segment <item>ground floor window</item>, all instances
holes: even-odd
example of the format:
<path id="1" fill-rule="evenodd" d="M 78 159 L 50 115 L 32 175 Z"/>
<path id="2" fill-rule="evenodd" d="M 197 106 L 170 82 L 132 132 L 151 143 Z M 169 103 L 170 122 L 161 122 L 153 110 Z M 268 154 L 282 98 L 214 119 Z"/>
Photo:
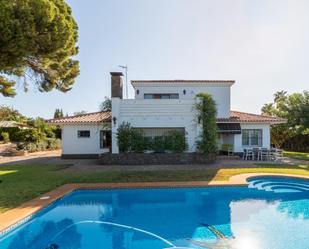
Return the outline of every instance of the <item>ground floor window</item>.
<path id="1" fill-rule="evenodd" d="M 111 131 L 107 131 L 101 130 L 100 133 L 100 148 L 102 149 L 107 148 L 111 148 Z"/>
<path id="2" fill-rule="evenodd" d="M 163 137 L 168 136 L 170 132 L 174 131 L 178 131 L 184 134 L 185 134 L 185 128 L 134 128 L 137 130 L 142 133 L 144 137 L 151 139 L 155 139 L 157 137 Z"/>
<path id="3" fill-rule="evenodd" d="M 242 145 L 245 146 L 254 146 L 261 147 L 263 143 L 262 138 L 262 129 L 243 129 L 242 132 Z"/>
<path id="4" fill-rule="evenodd" d="M 78 138 L 89 138 L 90 136 L 90 131 L 88 130 L 78 130 Z"/>

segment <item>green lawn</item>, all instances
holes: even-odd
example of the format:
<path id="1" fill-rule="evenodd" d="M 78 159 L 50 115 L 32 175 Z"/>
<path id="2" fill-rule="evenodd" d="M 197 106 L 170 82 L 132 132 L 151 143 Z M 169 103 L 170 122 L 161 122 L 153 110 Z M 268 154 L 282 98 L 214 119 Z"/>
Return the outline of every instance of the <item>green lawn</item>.
<path id="1" fill-rule="evenodd" d="M 188 170 L 174 171 L 132 171 L 122 172 L 118 171 L 110 172 L 96 171 L 70 172 L 62 171 L 65 166 L 51 165 L 26 165 L 20 166 L 16 165 L 4 166 L 0 166 L 0 213 L 4 212 L 9 209 L 16 207 L 24 202 L 47 192 L 67 183 L 80 183 L 113 182 L 130 182 L 153 181 L 175 181 L 220 180 L 225 180 L 234 175 L 242 173 L 267 172 L 268 173 L 288 173 L 292 174 L 305 175 L 309 176 L 309 165 L 297 165 L 293 166 L 268 164 L 259 164 L 259 168 L 243 168 L 221 169 Z"/>
<path id="2" fill-rule="evenodd" d="M 287 157 L 295 159 L 309 161 L 309 153 L 293 152 L 291 152 L 285 151 L 284 154 L 285 157 Z"/>

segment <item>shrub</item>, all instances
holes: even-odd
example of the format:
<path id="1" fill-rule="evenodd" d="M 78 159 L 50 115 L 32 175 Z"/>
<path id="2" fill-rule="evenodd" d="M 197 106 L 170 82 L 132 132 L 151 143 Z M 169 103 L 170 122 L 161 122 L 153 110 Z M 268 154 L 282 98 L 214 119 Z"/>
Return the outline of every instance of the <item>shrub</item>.
<path id="1" fill-rule="evenodd" d="M 47 141 L 48 143 L 48 147 L 46 147 L 50 150 L 54 150 L 61 149 L 61 139 L 48 139 Z"/>
<path id="2" fill-rule="evenodd" d="M 46 135 L 42 132 L 36 129 L 26 129 L 22 130 L 19 130 L 16 134 L 15 141 L 22 142 L 36 142 L 47 139 L 46 138 Z"/>
<path id="3" fill-rule="evenodd" d="M 146 148 L 146 143 L 144 138 L 142 134 L 138 131 L 133 129 L 131 132 L 131 151 L 137 153 L 143 153 Z"/>
<path id="4" fill-rule="evenodd" d="M 165 136 L 158 136 L 154 138 L 144 137 L 142 133 L 138 130 L 133 128 L 130 124 L 125 122 L 119 126 L 117 135 L 119 150 L 121 152 L 129 152 L 142 153 L 146 150 L 155 151 L 153 152 L 162 153 L 166 151 L 170 151 L 175 153 L 178 152 L 184 152 L 187 148 L 187 144 L 184 132 L 178 131 L 171 131 Z"/>
<path id="5" fill-rule="evenodd" d="M 130 124 L 128 123 L 122 123 L 119 127 L 117 131 L 117 137 L 119 149 L 120 152 L 129 152 L 131 148 L 131 138 L 132 128 Z"/>
<path id="6" fill-rule="evenodd" d="M 200 140 L 197 141 L 197 149 L 206 155 L 208 155 L 216 152 L 217 148 L 217 128 L 216 119 L 217 111 L 215 102 L 209 94 L 205 93 L 201 93 L 196 96 L 201 100 L 196 105 L 198 123 L 201 123 L 202 127 L 202 133 L 200 136 Z"/>
<path id="7" fill-rule="evenodd" d="M 3 141 L 6 143 L 10 142 L 10 137 L 8 132 L 1 132 L 1 136 Z"/>
<path id="8" fill-rule="evenodd" d="M 176 153 L 180 153 L 186 150 L 187 150 L 188 146 L 184 132 L 175 130 L 173 131 L 171 131 L 167 134 L 169 135 L 165 137 L 166 142 L 165 143 L 166 149 L 171 151 L 172 152 Z"/>
<path id="9" fill-rule="evenodd" d="M 18 149 L 24 150 L 30 152 L 36 152 L 40 151 L 53 150 L 60 149 L 61 147 L 61 140 L 59 139 L 47 138 L 47 139 L 34 142 L 27 142 L 19 143 L 18 145 Z"/>
<path id="10" fill-rule="evenodd" d="M 158 136 L 153 139 L 152 147 L 151 145 L 151 147 L 154 152 L 161 153 L 165 152 L 166 148 L 166 138 L 162 136 Z"/>

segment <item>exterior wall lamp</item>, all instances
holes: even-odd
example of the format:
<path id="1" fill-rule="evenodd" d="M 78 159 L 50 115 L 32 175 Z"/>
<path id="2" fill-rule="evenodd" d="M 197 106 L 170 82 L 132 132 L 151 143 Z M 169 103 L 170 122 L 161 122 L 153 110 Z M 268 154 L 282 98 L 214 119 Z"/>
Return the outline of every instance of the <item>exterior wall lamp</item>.
<path id="1" fill-rule="evenodd" d="M 113 117 L 113 123 L 115 126 L 117 122 L 117 118 L 115 117 Z"/>
<path id="2" fill-rule="evenodd" d="M 186 90 L 184 88 L 183 93 L 185 96 L 186 94 Z"/>

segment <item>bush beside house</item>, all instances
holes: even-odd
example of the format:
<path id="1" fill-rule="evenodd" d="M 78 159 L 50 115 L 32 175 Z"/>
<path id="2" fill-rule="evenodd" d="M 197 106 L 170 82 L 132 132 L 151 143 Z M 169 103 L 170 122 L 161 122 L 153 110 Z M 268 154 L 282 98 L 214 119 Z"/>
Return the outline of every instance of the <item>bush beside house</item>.
<path id="1" fill-rule="evenodd" d="M 4 106 L 0 106 L 0 121 L 14 121 L 21 126 L 19 127 L 0 127 L 0 140 L 6 143 L 10 141 L 16 143 L 19 150 L 23 150 L 31 152 L 60 149 L 61 145 L 61 141 L 58 136 L 59 132 L 57 126 L 52 126 L 46 123 L 44 119 L 40 118 L 33 119 L 25 117 L 17 111 L 11 108 Z"/>
<path id="2" fill-rule="evenodd" d="M 180 153 L 185 151 L 188 147 L 185 135 L 183 132 L 175 130 L 169 132 L 163 136 L 153 137 L 145 137 L 142 132 L 137 129 L 133 128 L 129 123 L 125 122 L 120 125 L 118 129 L 117 137 L 119 149 L 121 153 L 138 153 L 151 152 L 162 153 L 167 152 Z"/>

